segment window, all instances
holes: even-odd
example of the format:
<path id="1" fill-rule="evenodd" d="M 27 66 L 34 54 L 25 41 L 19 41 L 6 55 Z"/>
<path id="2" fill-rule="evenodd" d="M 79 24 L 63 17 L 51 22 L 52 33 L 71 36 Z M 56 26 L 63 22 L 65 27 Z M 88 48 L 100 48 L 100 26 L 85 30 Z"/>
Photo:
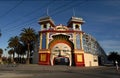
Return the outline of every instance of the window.
<path id="1" fill-rule="evenodd" d="M 46 49 L 46 34 L 44 33 L 42 37 L 42 49 Z"/>
<path id="2" fill-rule="evenodd" d="M 78 33 L 76 36 L 76 47 L 77 49 L 81 49 L 81 48 L 80 45 L 81 47 L 80 42 L 80 35 Z"/>
<path id="3" fill-rule="evenodd" d="M 78 29 L 79 29 L 79 25 L 75 25 L 75 28 Z"/>
<path id="4" fill-rule="evenodd" d="M 45 24 L 44 23 L 43 28 L 47 28 L 47 25 Z"/>

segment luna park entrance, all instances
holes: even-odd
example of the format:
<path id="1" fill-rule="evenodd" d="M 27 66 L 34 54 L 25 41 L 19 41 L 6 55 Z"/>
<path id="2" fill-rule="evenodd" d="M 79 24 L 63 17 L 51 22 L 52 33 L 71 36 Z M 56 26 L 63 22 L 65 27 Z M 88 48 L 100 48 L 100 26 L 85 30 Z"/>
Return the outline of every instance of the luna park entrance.
<path id="1" fill-rule="evenodd" d="M 71 66 L 71 58 L 70 60 L 71 56 L 71 47 L 68 45 L 64 43 L 56 43 L 58 44 L 54 45 L 51 51 L 51 65 L 67 65 Z"/>
<path id="2" fill-rule="evenodd" d="M 69 58 L 65 57 L 58 57 L 54 58 L 54 65 L 69 65 Z"/>

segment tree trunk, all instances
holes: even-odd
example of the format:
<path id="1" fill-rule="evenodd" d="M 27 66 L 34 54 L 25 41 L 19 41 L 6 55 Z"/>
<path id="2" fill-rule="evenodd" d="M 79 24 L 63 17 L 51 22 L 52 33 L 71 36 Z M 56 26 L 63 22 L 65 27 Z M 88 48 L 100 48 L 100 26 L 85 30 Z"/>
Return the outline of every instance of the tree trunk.
<path id="1" fill-rule="evenodd" d="M 14 62 L 15 52 L 13 52 L 13 57 L 11 61 L 12 62 Z"/>
<path id="2" fill-rule="evenodd" d="M 20 55 L 19 51 L 16 50 L 19 48 L 18 44 L 15 50 L 15 52 L 17 52 L 18 57 L 16 58 L 16 62 L 19 63 L 20 63 Z"/>
<path id="3" fill-rule="evenodd" d="M 30 44 L 28 42 L 27 46 L 28 44 L 28 48 L 27 57 L 26 64 L 30 64 Z"/>
<path id="4" fill-rule="evenodd" d="M 2 64 L 2 54 L 0 54 L 0 64 Z"/>

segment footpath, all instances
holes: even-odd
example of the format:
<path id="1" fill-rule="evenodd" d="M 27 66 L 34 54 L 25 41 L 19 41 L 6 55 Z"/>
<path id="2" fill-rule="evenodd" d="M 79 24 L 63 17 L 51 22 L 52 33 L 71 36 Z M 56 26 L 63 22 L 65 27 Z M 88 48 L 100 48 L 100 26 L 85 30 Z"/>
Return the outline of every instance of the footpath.
<path id="1" fill-rule="evenodd" d="M 116 71 L 116 68 L 112 66 L 108 67 L 104 66 L 90 67 L 77 67 L 71 66 L 73 67 L 61 65 L 51 66 L 42 65 L 32 64 L 27 65 L 25 64 L 20 64 L 18 65 L 0 65 L 0 78 L 43 78 L 43 77 L 48 78 L 52 78 L 56 77 L 59 78 L 75 78 L 79 77 L 86 78 L 101 78 L 99 77 L 104 78 L 118 78 L 120 77 L 119 74 L 120 76 L 120 71 Z M 94 76 L 95 74 L 96 76 L 96 77 Z"/>

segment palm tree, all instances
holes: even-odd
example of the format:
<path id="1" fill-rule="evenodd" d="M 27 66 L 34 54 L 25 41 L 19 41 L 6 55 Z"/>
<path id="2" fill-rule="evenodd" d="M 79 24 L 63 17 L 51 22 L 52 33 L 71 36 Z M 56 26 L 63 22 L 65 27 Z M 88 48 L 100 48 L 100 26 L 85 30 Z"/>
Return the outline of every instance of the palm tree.
<path id="1" fill-rule="evenodd" d="M 14 55 L 14 50 L 12 49 L 11 48 L 8 52 L 8 53 L 10 56 L 10 62 L 13 62 L 13 58 L 11 57 L 13 53 Z"/>
<path id="2" fill-rule="evenodd" d="M 26 47 L 21 43 L 19 43 L 18 47 L 16 52 L 18 56 L 17 61 L 20 63 L 21 62 L 20 59 L 21 56 L 19 55 L 24 55 L 26 50 Z"/>
<path id="3" fill-rule="evenodd" d="M 3 53 L 3 51 L 0 47 L 0 58 Z"/>
<path id="4" fill-rule="evenodd" d="M 2 61 L 2 57 L 3 51 L 0 47 L 0 64 Z"/>
<path id="5" fill-rule="evenodd" d="M 11 37 L 8 42 L 8 47 L 13 49 L 14 50 L 13 55 L 13 60 L 14 62 L 15 53 L 17 50 L 19 43 L 20 45 L 19 38 L 18 36 L 14 36 L 16 37 Z"/>
<path id="6" fill-rule="evenodd" d="M 30 64 L 30 57 L 31 53 L 30 55 L 31 51 L 30 52 L 31 48 L 30 49 L 32 42 L 33 44 L 35 40 L 36 42 L 36 37 L 35 30 L 34 29 L 29 27 L 30 28 L 23 28 L 22 33 L 20 35 L 21 37 L 20 38 L 22 42 L 26 45 L 27 45 L 27 51 L 28 49 L 27 54 L 27 58 L 26 63 L 29 64 Z"/>

